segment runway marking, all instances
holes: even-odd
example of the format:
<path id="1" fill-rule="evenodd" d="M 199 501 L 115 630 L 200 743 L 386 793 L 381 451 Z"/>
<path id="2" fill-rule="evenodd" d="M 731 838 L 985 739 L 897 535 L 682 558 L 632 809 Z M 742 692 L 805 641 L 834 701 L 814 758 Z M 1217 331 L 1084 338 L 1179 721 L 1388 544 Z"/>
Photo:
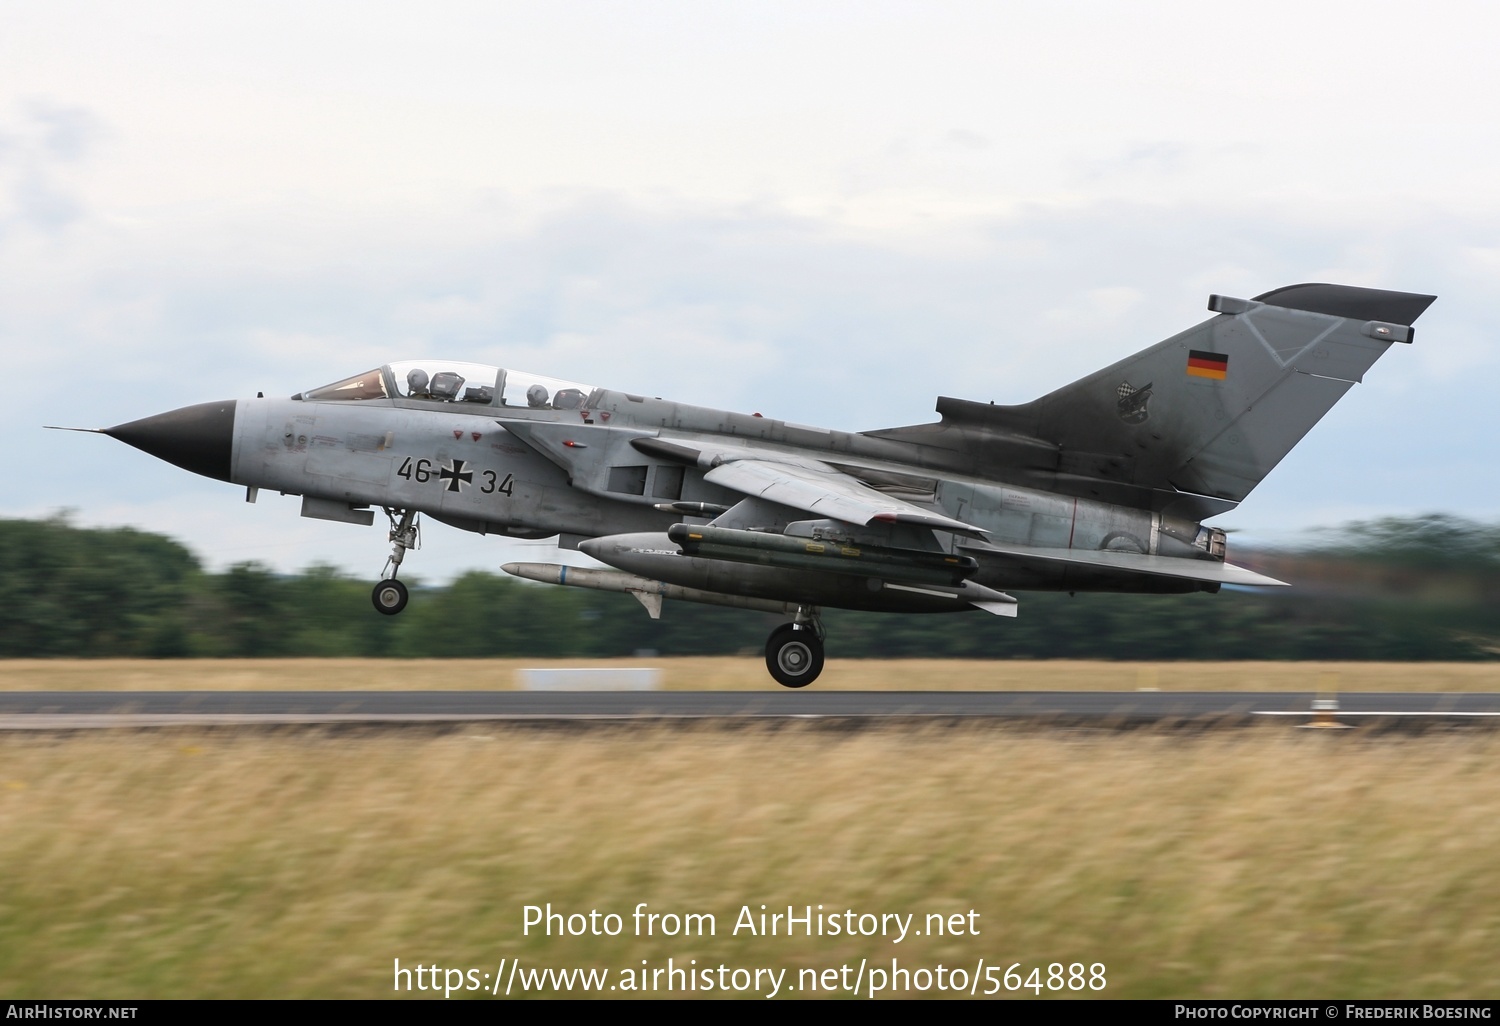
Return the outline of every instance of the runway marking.
<path id="1" fill-rule="evenodd" d="M 1347 718 L 1359 723 L 1457 724 L 1500 725 L 1500 693 L 1348 693 L 1335 711 L 1320 707 L 1326 700 L 1307 693 L 1165 692 L 648 692 L 626 693 L 604 692 L 225 692 L 0 692 L 0 731 L 73 730 L 190 727 L 456 728 L 480 723 L 610 725 L 686 724 L 725 721 L 767 723 L 805 722 L 850 726 L 951 723 L 1121 729 L 1158 725 L 1176 728 L 1234 727 L 1257 722 L 1256 717 Z"/>
<path id="2" fill-rule="evenodd" d="M 1252 715 L 1275 716 L 1310 716 L 1329 715 L 1339 717 L 1355 716 L 1378 717 L 1500 717 L 1500 711 L 1470 711 L 1442 710 L 1420 711 L 1356 711 L 1344 709 L 1335 710 L 1252 710 Z"/>

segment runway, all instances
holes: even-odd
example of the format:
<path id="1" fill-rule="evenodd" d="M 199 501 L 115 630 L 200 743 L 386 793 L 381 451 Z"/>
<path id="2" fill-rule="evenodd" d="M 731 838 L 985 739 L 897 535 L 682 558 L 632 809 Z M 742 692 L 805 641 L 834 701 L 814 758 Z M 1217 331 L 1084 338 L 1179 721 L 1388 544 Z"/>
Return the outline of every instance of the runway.
<path id="1" fill-rule="evenodd" d="M 1348 693 L 1338 695 L 1333 710 L 1314 707 L 1324 696 L 1303 692 L 875 692 L 875 691 L 750 692 L 297 691 L 0 692 L 0 730 L 65 730 L 126 727 L 459 724 L 484 722 L 547 723 L 642 723 L 716 720 L 752 722 L 814 720 L 860 725 L 944 721 L 1128 728 L 1147 726 L 1234 726 L 1260 722 L 1422 726 L 1437 724 L 1500 727 L 1500 693 Z"/>

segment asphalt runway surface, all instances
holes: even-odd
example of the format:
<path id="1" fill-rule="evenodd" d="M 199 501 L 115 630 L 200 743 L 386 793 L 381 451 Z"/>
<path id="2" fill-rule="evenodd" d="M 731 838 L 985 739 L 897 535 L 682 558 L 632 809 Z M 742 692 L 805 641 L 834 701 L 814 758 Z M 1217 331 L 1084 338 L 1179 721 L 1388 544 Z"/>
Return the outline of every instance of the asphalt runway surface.
<path id="1" fill-rule="evenodd" d="M 281 692 L 276 691 L 0 692 L 0 730 L 216 725 L 457 724 L 481 722 L 574 723 L 819 720 L 857 725 L 921 721 L 948 721 L 1124 727 L 1171 725 L 1227 726 L 1272 721 L 1293 725 L 1312 724 L 1429 726 L 1437 724 L 1500 727 L 1500 693 L 1346 693 L 1336 696 L 1336 709 L 1317 708 L 1329 699 L 1309 692 L 900 692 L 816 691 L 726 692 L 505 691 Z"/>

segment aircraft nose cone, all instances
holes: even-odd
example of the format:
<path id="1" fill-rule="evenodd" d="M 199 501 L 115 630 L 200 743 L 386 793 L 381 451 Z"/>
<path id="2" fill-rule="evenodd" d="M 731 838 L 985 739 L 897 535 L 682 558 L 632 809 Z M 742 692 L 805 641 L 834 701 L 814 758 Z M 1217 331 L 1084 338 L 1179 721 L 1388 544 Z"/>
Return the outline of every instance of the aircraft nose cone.
<path id="1" fill-rule="evenodd" d="M 230 480 L 233 433 L 237 401 L 229 400 L 191 406 L 105 429 L 103 433 L 179 467 L 209 477 L 226 481 Z"/>

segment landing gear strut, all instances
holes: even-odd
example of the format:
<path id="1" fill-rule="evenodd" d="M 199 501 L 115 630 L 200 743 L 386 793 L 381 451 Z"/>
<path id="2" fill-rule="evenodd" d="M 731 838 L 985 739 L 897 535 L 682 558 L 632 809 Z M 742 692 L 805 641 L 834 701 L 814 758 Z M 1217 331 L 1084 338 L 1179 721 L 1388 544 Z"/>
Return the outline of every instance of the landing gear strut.
<path id="1" fill-rule="evenodd" d="M 393 510 L 386 507 L 385 512 L 392 526 L 387 538 L 392 542 L 392 552 L 382 573 L 382 577 L 372 590 L 372 602 L 376 610 L 385 615 L 396 615 L 406 607 L 409 597 L 408 589 L 396 577 L 407 550 L 419 547 L 420 535 L 416 510 Z"/>
<path id="2" fill-rule="evenodd" d="M 801 606 L 793 622 L 781 625 L 772 632 L 767 642 L 765 652 L 768 671 L 777 682 L 789 688 L 800 688 L 812 683 L 820 674 L 824 665 L 823 628 L 815 607 Z"/>

